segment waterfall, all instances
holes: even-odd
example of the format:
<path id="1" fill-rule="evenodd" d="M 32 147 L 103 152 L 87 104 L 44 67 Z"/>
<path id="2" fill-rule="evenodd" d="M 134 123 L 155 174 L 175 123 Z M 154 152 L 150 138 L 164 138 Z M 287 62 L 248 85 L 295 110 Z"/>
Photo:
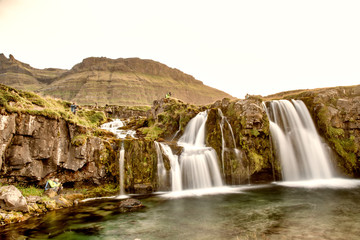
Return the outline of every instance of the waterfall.
<path id="1" fill-rule="evenodd" d="M 266 107 L 268 116 L 270 121 L 270 130 L 275 147 L 277 156 L 281 163 L 282 174 L 285 181 L 307 180 L 314 179 L 327 179 L 333 177 L 332 169 L 328 152 L 319 136 L 309 113 L 304 103 L 299 100 L 292 100 L 291 102 L 286 100 L 277 100 L 269 103 L 268 107 Z"/>
<path id="2" fill-rule="evenodd" d="M 172 191 L 181 191 L 182 189 L 181 171 L 177 155 L 174 155 L 170 147 L 170 146 L 167 145 L 163 143 L 159 143 L 155 141 L 155 145 L 157 153 L 157 160 L 158 158 L 157 166 L 157 170 L 159 186 L 159 190 L 165 190 L 167 183 L 170 182 Z M 170 179 L 168 179 L 168 175 L 166 169 L 164 165 L 164 161 L 162 155 L 162 153 L 168 157 L 170 164 Z"/>
<path id="3" fill-rule="evenodd" d="M 156 141 L 154 141 L 156 151 L 157 155 L 157 170 L 158 182 L 159 186 L 158 189 L 161 190 L 165 190 L 167 181 L 167 172 L 164 163 L 162 153 L 162 151 L 158 142 Z"/>
<path id="4" fill-rule="evenodd" d="M 124 160 L 125 151 L 124 147 L 124 143 L 122 143 L 121 146 L 120 154 L 119 159 L 119 178 L 120 196 L 121 196 L 125 195 L 125 191 L 124 184 L 125 177 Z"/>
<path id="5" fill-rule="evenodd" d="M 158 174 L 159 182 L 165 180 L 162 180 L 166 174 L 164 174 L 165 169 L 162 154 L 166 155 L 170 162 L 171 188 L 172 192 L 178 192 L 183 190 L 192 189 L 209 188 L 223 185 L 220 172 L 218 165 L 218 161 L 216 153 L 214 149 L 210 147 L 206 147 L 205 140 L 205 126 L 207 118 L 207 111 L 200 113 L 189 122 L 185 129 L 184 133 L 180 138 L 177 144 L 183 147 L 183 150 L 180 156 L 174 154 L 170 146 L 164 143 L 155 143 L 157 149 L 158 161 Z"/>
<path id="6" fill-rule="evenodd" d="M 181 171 L 178 159 L 178 156 L 173 154 L 172 150 L 171 150 L 170 146 L 167 145 L 163 143 L 160 143 L 161 148 L 164 153 L 168 158 L 170 162 L 171 172 L 171 186 L 172 191 L 181 191 L 182 189 L 182 182 Z"/>
<path id="7" fill-rule="evenodd" d="M 179 129 L 177 131 L 174 135 L 171 141 L 173 141 L 178 134 L 181 130 L 181 118 L 180 116 L 179 125 Z"/>
<path id="8" fill-rule="evenodd" d="M 222 168 L 223 176 L 225 176 L 225 170 L 224 161 L 225 147 L 224 130 L 224 120 L 225 118 L 220 108 L 219 107 L 218 112 L 221 117 L 220 127 L 222 140 L 222 147 L 221 156 Z"/>
<path id="9" fill-rule="evenodd" d="M 180 165 L 182 176 L 183 189 L 190 189 L 207 188 L 217 186 L 222 186 L 222 182 L 216 153 L 214 149 L 205 145 L 205 127 L 208 115 L 206 111 L 200 113 L 190 121 L 186 127 L 183 136 L 178 140 L 178 145 L 183 147 L 183 151 L 179 158 Z"/>
<path id="10" fill-rule="evenodd" d="M 116 119 L 111 122 L 106 123 L 100 126 L 100 128 L 107 130 L 115 134 L 117 138 L 121 139 L 125 139 L 128 136 L 135 138 L 135 133 L 137 133 L 133 130 L 120 130 L 119 128 L 125 126 L 124 122 L 119 119 Z M 120 194 L 117 198 L 123 198 L 128 196 L 126 195 L 125 194 L 125 188 L 124 184 L 125 178 L 125 168 L 124 164 L 125 160 L 125 153 L 124 142 L 121 143 L 121 148 L 119 152 L 119 180 Z"/>
<path id="11" fill-rule="evenodd" d="M 233 175 L 235 174 L 234 171 L 236 171 L 240 172 L 242 167 L 243 168 L 244 168 L 242 160 L 240 151 L 236 148 L 236 143 L 233 130 L 231 125 L 227 119 L 223 114 L 220 108 L 218 108 L 218 113 L 221 117 L 220 126 L 222 140 L 222 144 L 221 159 L 223 176 L 226 178 L 225 167 L 225 150 L 228 150 L 226 146 L 226 142 L 224 137 L 225 129 L 226 124 L 230 132 L 232 139 L 233 150 L 235 158 L 234 160 L 237 161 L 237 166 L 234 170 L 232 162 L 229 163 L 228 166 L 230 165 L 231 180 L 231 184 L 235 184 L 235 181 Z M 241 174 L 239 172 L 239 178 L 238 182 L 241 183 L 241 179 L 240 178 Z M 230 161 L 233 161 L 231 158 Z"/>

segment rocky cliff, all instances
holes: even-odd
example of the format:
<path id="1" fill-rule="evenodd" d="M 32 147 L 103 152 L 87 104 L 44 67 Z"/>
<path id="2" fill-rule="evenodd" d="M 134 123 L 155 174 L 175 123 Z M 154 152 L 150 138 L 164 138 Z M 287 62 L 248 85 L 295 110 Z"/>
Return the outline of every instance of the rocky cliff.
<path id="1" fill-rule="evenodd" d="M 188 122 L 201 111 L 208 111 L 208 119 L 206 125 L 206 145 L 215 149 L 221 171 L 227 184 L 235 184 L 265 182 L 281 179 L 281 167 L 274 157 L 268 119 L 262 104 L 263 100 L 280 99 L 302 99 L 311 113 L 320 134 L 329 145 L 335 154 L 334 163 L 342 174 L 359 178 L 360 160 L 360 86 L 302 91 L 284 94 L 265 99 L 252 96 L 242 100 L 223 99 L 207 106 L 196 106 L 171 98 L 154 101 L 153 105 L 146 115 L 131 118 L 126 127 L 136 130 L 137 139 L 129 138 L 121 140 L 92 127 L 85 127 L 62 118 L 16 111 L 2 110 L 0 118 L 1 182 L 23 181 L 42 185 L 50 176 L 57 176 L 67 186 L 96 185 L 106 182 L 119 182 L 119 153 L 122 143 L 125 149 L 125 188 L 127 192 L 145 193 L 158 190 L 157 164 L 158 156 L 154 141 L 162 141 L 171 146 L 175 154 L 181 154 L 182 148 L 176 145 L 176 141 L 183 133 Z M 170 168 L 169 159 L 162 153 L 167 170 Z"/>
<path id="2" fill-rule="evenodd" d="M 0 115 L 1 155 L 3 162 L 1 169 L 2 177 L 2 181 L 11 182 L 17 181 L 26 182 L 45 183 L 47 178 L 56 175 L 60 177 L 63 182 L 75 182 L 90 181 L 94 183 L 98 183 L 106 181 L 106 173 L 107 169 L 101 164 L 102 159 L 110 157 L 107 151 L 107 147 L 105 142 L 99 138 L 95 137 L 87 137 L 87 129 L 67 122 L 63 120 L 50 119 L 43 116 L 35 116 L 27 114 L 18 114 L 14 114 L 4 115 Z"/>
<path id="3" fill-rule="evenodd" d="M 167 92 L 171 92 L 173 96 L 186 102 L 197 104 L 209 104 L 217 100 L 225 97 L 232 98 L 231 96 L 223 92 L 205 85 L 193 77 L 178 70 L 155 61 L 136 58 L 122 59 L 97 58 L 93 57 L 85 59 L 70 70 L 52 69 L 44 69 L 42 70 L 33 68 L 29 65 L 16 60 L 13 56 L 7 58 L 2 54 L 0 54 L 0 83 L 24 90 L 28 90 L 35 91 L 42 94 L 81 104 L 99 105 L 151 105 L 153 100 L 163 98 Z"/>

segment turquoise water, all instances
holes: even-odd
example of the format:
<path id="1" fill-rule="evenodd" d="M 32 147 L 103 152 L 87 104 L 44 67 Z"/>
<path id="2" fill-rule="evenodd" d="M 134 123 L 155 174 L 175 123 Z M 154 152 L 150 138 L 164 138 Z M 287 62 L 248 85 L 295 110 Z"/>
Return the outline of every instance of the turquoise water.
<path id="1" fill-rule="evenodd" d="M 330 187 L 315 185 L 308 185 L 304 186 L 295 184 L 284 185 L 274 184 L 255 186 L 233 187 L 227 193 L 198 196 L 186 196 L 174 198 L 169 198 L 162 195 L 154 195 L 141 200 L 146 207 L 138 212 L 126 213 L 119 213 L 113 206 L 120 200 L 108 199 L 89 201 L 76 207 L 51 212 L 41 217 L 31 219 L 25 222 L 1 228 L 0 239 L 136 239 L 146 240 L 151 239 L 348 239 L 360 239 L 360 188 L 357 181 L 349 188 L 343 188 L 341 184 Z"/>

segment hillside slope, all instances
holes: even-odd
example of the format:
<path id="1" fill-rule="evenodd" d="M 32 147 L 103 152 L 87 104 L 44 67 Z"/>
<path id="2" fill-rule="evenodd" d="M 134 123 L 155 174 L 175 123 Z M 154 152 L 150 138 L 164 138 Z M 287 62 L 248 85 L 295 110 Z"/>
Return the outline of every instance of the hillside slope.
<path id="1" fill-rule="evenodd" d="M 85 59 L 70 70 L 54 69 L 46 69 L 42 70 L 36 69 L 15 59 L 10 55 L 8 60 L 2 53 L 0 56 L 0 83 L 2 83 L 19 89 L 36 91 L 41 94 L 76 102 L 79 104 L 120 105 L 151 105 L 154 100 L 164 97 L 167 92 L 171 92 L 173 97 L 180 99 L 185 102 L 196 104 L 208 104 L 223 98 L 232 98 L 229 94 L 207 86 L 193 77 L 178 70 L 152 60 L 143 60 L 138 58 L 120 59 L 97 58 L 93 57 Z"/>

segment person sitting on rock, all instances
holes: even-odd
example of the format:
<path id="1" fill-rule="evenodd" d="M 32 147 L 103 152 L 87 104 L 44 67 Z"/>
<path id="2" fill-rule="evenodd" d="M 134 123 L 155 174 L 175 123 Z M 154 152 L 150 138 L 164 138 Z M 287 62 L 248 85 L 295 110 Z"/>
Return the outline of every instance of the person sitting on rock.
<path id="1" fill-rule="evenodd" d="M 56 179 L 49 179 L 46 184 L 45 187 L 45 191 L 52 190 L 57 193 L 60 193 L 61 189 L 62 191 L 62 187 L 61 183 L 60 183 L 58 178 L 54 178 Z"/>

